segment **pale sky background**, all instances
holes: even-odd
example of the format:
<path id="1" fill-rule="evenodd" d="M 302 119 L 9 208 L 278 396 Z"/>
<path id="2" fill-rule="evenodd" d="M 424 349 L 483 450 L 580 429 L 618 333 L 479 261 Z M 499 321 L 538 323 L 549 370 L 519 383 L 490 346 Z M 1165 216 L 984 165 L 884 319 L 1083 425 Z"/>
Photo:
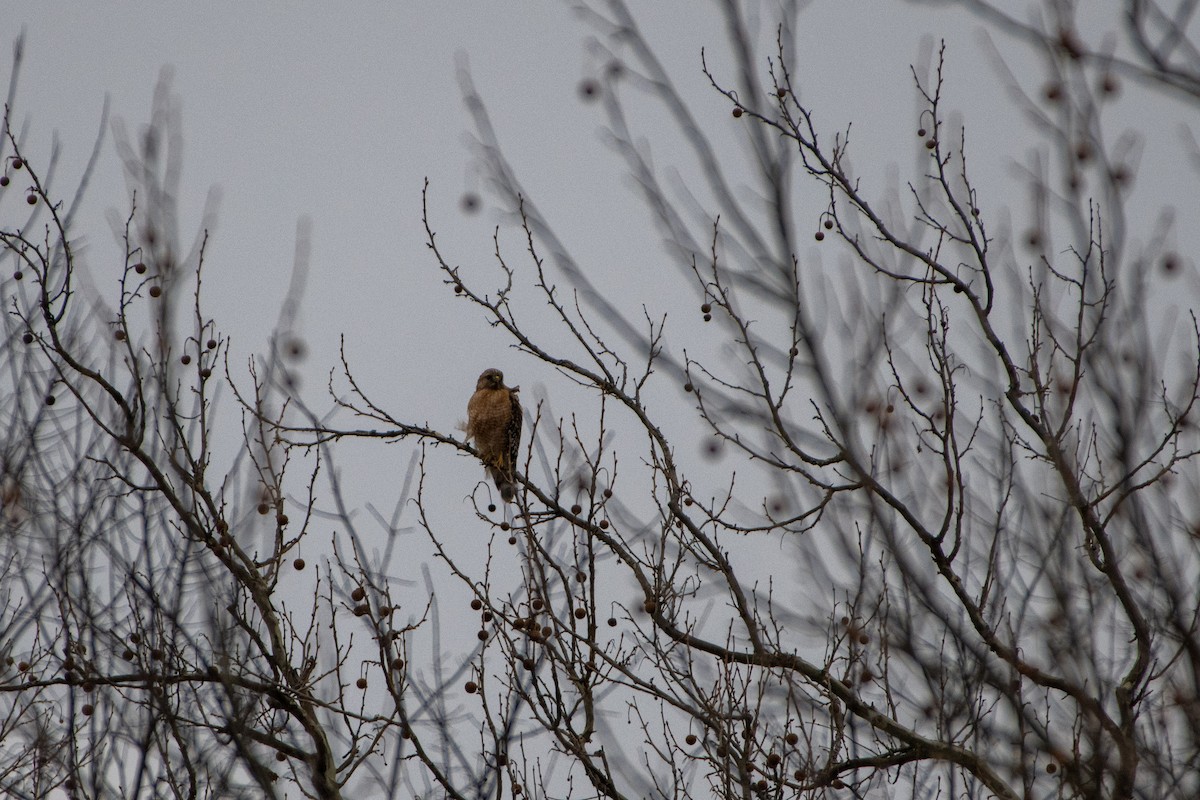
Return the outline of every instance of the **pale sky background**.
<path id="1" fill-rule="evenodd" d="M 529 359 L 516 360 L 506 341 L 445 287 L 425 244 L 420 215 L 421 183 L 429 177 L 432 219 L 448 257 L 473 269 L 492 269 L 492 228 L 503 219 L 492 209 L 469 144 L 470 119 L 462 103 L 455 70 L 466 62 L 517 175 L 593 279 L 618 293 L 623 306 L 638 316 L 642 302 L 659 312 L 682 310 L 695 323 L 695 296 L 679 296 L 673 272 L 655 271 L 665 253 L 619 161 L 602 141 L 600 108 L 581 101 L 577 88 L 602 66 L 587 42 L 595 33 L 567 3 L 170 4 L 124 3 L 0 3 L 10 38 L 26 32 L 25 58 L 16 103 L 15 126 L 28 125 L 27 148 L 35 163 L 46 156 L 52 133 L 63 143 L 57 186 L 73 191 L 95 138 L 106 96 L 114 122 L 135 133 L 148 121 L 154 87 L 166 67 L 182 111 L 181 239 L 190 243 L 210 193 L 218 199 L 206 264 L 205 307 L 232 341 L 232 364 L 263 350 L 289 285 L 298 219 L 312 221 L 311 270 L 299 321 L 308 346 L 305 389 L 320 390 L 342 333 L 359 379 L 398 416 L 448 430 L 461 420 L 476 376 L 485 366 L 500 366 L 526 390 L 555 380 L 552 372 Z M 801 22 L 805 89 L 833 131 L 854 120 L 859 169 L 883 178 L 894 165 L 889 138 L 916 127 L 909 65 L 919 58 L 937 15 L 900 3 L 816 3 Z M 711 122 L 711 133 L 730 146 L 739 127 L 700 71 L 700 48 L 707 45 L 713 69 L 729 68 L 720 15 L 704 2 L 634 3 L 635 11 L 697 118 Z M 128 213 L 128 195 L 110 129 L 78 223 L 91 276 L 111 304 L 122 260 L 111 222 Z M 959 75 L 950 93 L 960 95 L 993 74 L 976 54 L 970 19 L 962 16 L 952 57 Z M 673 143 L 659 116 L 636 118 L 662 168 L 674 166 Z M 484 195 L 484 211 L 471 217 L 460 212 L 459 199 L 468 190 Z M 394 486 L 385 469 L 366 472 L 370 495 Z M 501 232 L 514 260 L 524 251 L 515 229 Z M 882 146 L 889 155 L 875 164 L 870 154 Z M 374 444 L 388 459 L 405 454 Z"/>
<path id="2" fill-rule="evenodd" d="M 593 413 L 552 370 L 509 349 L 509 341 L 445 286 L 425 243 L 419 210 L 423 180 L 430 179 L 431 216 L 446 256 L 473 275 L 496 281 L 491 230 L 499 223 L 508 258 L 526 267 L 520 234 L 492 205 L 474 156 L 456 71 L 465 62 L 486 104 L 506 155 L 530 195 L 593 281 L 631 316 L 673 314 L 668 346 L 699 348 L 698 295 L 680 285 L 624 167 L 603 141 L 600 107 L 581 101 L 578 86 L 604 66 L 589 42 L 597 35 L 570 3 L 115 3 L 2 2 L 0 11 L 10 42 L 24 31 L 26 52 L 13 117 L 35 165 L 44 164 L 52 134 L 62 143 L 58 191 L 72 193 L 93 145 L 107 97 L 113 122 L 135 133 L 148 121 L 154 88 L 165 68 L 182 111 L 181 238 L 190 243 L 209 196 L 218 198 L 206 265 L 205 310 L 230 339 L 233 370 L 264 349 L 288 288 L 299 219 L 312 220 L 310 272 L 298 323 L 310 353 L 302 366 L 306 397 L 318 410 L 330 407 L 320 394 L 342 335 L 356 375 L 372 396 L 401 418 L 453 431 L 481 369 L 499 365 L 522 388 L 527 406 L 548 397 L 557 416 Z M 1010 96 L 978 20 L 956 8 L 870 0 L 826 0 L 812 3 L 798 20 L 798 83 L 828 136 L 853 122 L 853 163 L 880 198 L 924 169 L 910 65 L 925 63 L 938 38 L 947 40 L 946 106 L 966 120 L 973 172 L 994 233 L 1028 226 L 1027 194 L 1016 160 L 1028 157 L 1028 124 Z M 699 70 L 702 46 L 714 71 L 735 83 L 717 8 L 701 2 L 632 3 L 648 39 L 718 146 L 741 159 L 735 138 L 741 126 Z M 126 186 L 110 129 L 76 227 L 91 278 L 110 304 L 115 298 L 122 257 L 111 225 L 129 212 Z M 1180 128 L 1190 109 L 1159 100 L 1149 111 L 1135 92 L 1125 92 L 1113 108 L 1131 122 L 1153 117 L 1155 126 L 1133 131 L 1141 152 L 1135 195 L 1165 206 L 1196 178 L 1179 167 Z M 390 509 L 413 447 L 374 443 L 342 449 L 348 489 L 355 501 Z M 690 170 L 664 120 L 634 91 L 625 92 L 632 116 L 663 173 Z M 443 449 L 429 463 L 450 507 L 457 508 L 481 472 L 464 457 Z M 1019 75 L 1037 70 L 1024 88 L 1035 93 L 1041 86 L 1039 63 L 1030 49 L 998 35 L 994 39 L 1007 66 Z M 819 270 L 836 263 L 836 251 L 801 236 L 801 261 Z M 825 197 L 798 198 L 799 231 L 815 225 Z M 482 212 L 467 216 L 459 207 L 463 193 L 478 191 L 485 201 Z M 554 337 L 557 329 L 534 316 L 531 333 Z M 237 409 L 225 398 L 227 431 L 239 428 Z M 0 197 L 0 211 L 23 202 L 23 191 Z"/>
<path id="3" fill-rule="evenodd" d="M 590 278 L 632 317 L 670 313 L 669 346 L 720 350 L 711 326 L 700 332 L 695 289 L 682 289 L 625 169 L 603 140 L 601 108 L 581 101 L 578 86 L 604 66 L 593 44 L 597 34 L 570 3 L 294 3 L 2 2 L 0 11 L 10 42 L 24 31 L 26 52 L 13 117 L 35 165 L 45 163 L 52 134 L 62 143 L 58 191 L 73 192 L 96 136 L 106 97 L 113 123 L 135 133 L 148 121 L 154 88 L 166 68 L 182 112 L 181 239 L 191 242 L 209 196 L 218 198 L 206 265 L 205 310 L 229 338 L 234 377 L 252 354 L 264 352 L 290 280 L 298 220 L 312 220 L 310 275 L 297 322 L 310 353 L 302 366 L 304 395 L 318 411 L 330 407 L 322 392 L 328 370 L 336 366 L 340 335 L 361 385 L 398 417 L 451 432 L 465 416 L 465 404 L 481 369 L 498 365 L 522 390 L 527 407 L 547 397 L 556 416 L 593 414 L 595 407 L 546 366 L 509 349 L 510 342 L 445 286 L 425 243 L 420 214 L 421 188 L 429 178 L 431 218 L 446 257 L 495 286 L 492 231 L 498 223 L 508 258 L 526 268 L 520 234 L 493 205 L 470 146 L 470 125 L 455 71 L 467 63 L 508 158 L 526 189 Z M 1010 98 L 989 40 L 1017 75 L 1036 70 L 1024 89 L 1041 89 L 1040 64 L 1030 49 L 999 35 L 987 40 L 977 19 L 953 7 L 861 0 L 812 2 L 798 20 L 796 80 L 827 136 L 853 123 L 852 163 L 880 198 L 924 169 L 910 63 L 922 67 L 939 38 L 947 41 L 946 107 L 966 121 L 973 172 L 994 233 L 1028 227 L 1028 196 L 1016 160 L 1028 158 L 1028 123 Z M 702 46 L 716 74 L 736 83 L 717 7 L 699 2 L 631 3 L 651 44 L 710 135 L 737 160 L 739 125 L 699 69 Z M 75 232 L 85 241 L 84 262 L 106 302 L 114 302 L 122 262 L 112 223 L 128 214 L 128 195 L 110 126 Z M 1153 128 L 1135 131 L 1142 152 L 1135 193 L 1170 206 L 1173 187 L 1186 187 L 1195 176 L 1179 170 L 1179 128 L 1189 109 L 1156 100 Z M 372 442 L 340 449 L 347 490 L 354 502 L 390 510 L 413 447 Z M 622 94 L 662 173 L 689 172 L 667 122 L 634 90 Z M 462 455 L 439 449 L 428 462 L 452 518 L 482 471 Z M 797 200 L 798 231 L 814 229 L 825 200 L 810 183 Z M 818 270 L 837 264 L 837 251 L 801 235 L 801 261 Z M 1150 114 L 1135 92 L 1125 92 L 1113 108 L 1133 124 Z M 484 209 L 472 216 L 459 209 L 464 192 L 480 192 Z M 547 318 L 531 314 L 531 332 L 552 339 L 559 334 Z M 241 418 L 227 396 L 221 424 L 236 432 Z M 0 211 L 23 202 L 23 191 L 0 196 Z M 668 426 L 688 424 L 676 415 L 662 415 Z M 523 297 L 538 308 L 540 300 L 526 286 Z"/>

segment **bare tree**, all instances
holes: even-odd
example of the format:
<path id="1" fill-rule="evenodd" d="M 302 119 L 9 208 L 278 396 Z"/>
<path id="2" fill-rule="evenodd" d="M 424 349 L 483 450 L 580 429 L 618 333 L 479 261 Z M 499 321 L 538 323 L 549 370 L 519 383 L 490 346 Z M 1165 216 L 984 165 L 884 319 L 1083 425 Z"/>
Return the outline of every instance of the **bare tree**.
<path id="1" fill-rule="evenodd" d="M 173 222 L 175 117 L 165 88 L 148 137 L 121 145 L 135 199 L 122 233 L 127 253 L 115 311 L 80 295 L 69 214 L 7 126 L 6 178 L 28 184 L 29 218 L 0 230 L 16 279 L 6 283 L 4 498 L 0 784 L 16 796 L 275 795 L 294 787 L 308 796 L 911 797 L 1183 798 L 1200 794 L 1200 569 L 1196 405 L 1200 392 L 1200 342 L 1193 263 L 1170 248 L 1172 227 L 1162 199 L 1134 196 L 1136 138 L 1115 130 L 1106 109 L 1124 91 L 1192 105 L 1198 76 L 1186 4 L 1129 3 L 1122 18 L 1077 24 L 1075 3 L 1045 2 L 1027 23 L 986 3 L 968 3 L 997 34 L 1033 47 L 1045 69 L 1004 75 L 1042 140 L 1020 143 L 1029 206 L 985 195 L 973 178 L 969 129 L 945 103 L 955 52 L 944 44 L 912 74 L 918 167 L 896 192 L 854 171 L 849 123 L 807 102 L 794 30 L 801 8 L 785 2 L 763 37 L 742 3 L 720 3 L 729 39 L 696 67 L 737 121 L 742 149 L 727 153 L 688 104 L 623 2 L 587 9 L 598 72 L 580 91 L 606 112 L 607 133 L 665 239 L 677 293 L 695 297 L 696 319 L 667 318 L 652 299 L 606 296 L 513 170 L 467 73 L 461 79 L 493 196 L 514 222 L 495 233 L 491 268 L 461 268 L 426 211 L 427 247 L 449 290 L 514 344 L 516 364 L 552 366 L 563 390 L 526 400 L 526 438 L 511 506 L 481 480 L 470 499 L 485 555 L 467 559 L 442 518 L 462 489 L 439 485 L 425 465 L 450 453 L 479 454 L 463 436 L 405 418 L 366 390 L 347 355 L 329 382 L 331 408 L 314 408 L 290 391 L 289 355 L 299 348 L 287 308 L 268 354 L 245 371 L 222 363 L 223 341 L 202 303 L 204 236 L 185 249 Z M 376 551 L 340 490 L 339 449 L 349 440 L 414 442 L 412 468 L 393 516 L 375 518 L 390 544 Z M 652 161 L 627 113 L 634 91 L 676 126 L 677 183 Z M 402 516 L 429 539 L 440 557 L 419 576 L 392 556 Z M 230 437 L 214 415 L 216 385 L 230 385 L 244 424 Z M 470 617 L 433 588 L 447 574 L 472 596 Z M 333 518 L 344 535 L 328 551 L 313 542 L 314 520 Z M 301 592 L 280 584 L 285 569 L 307 577 Z M 443 632 L 478 629 L 474 645 Z"/>

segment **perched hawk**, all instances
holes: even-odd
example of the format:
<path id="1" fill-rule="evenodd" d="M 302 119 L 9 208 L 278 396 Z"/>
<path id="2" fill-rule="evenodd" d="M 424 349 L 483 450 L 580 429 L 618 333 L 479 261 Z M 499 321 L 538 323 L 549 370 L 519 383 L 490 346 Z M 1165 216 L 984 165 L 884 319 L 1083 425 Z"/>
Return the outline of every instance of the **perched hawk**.
<path id="1" fill-rule="evenodd" d="M 505 502 L 512 502 L 516 493 L 514 470 L 518 458 L 522 423 L 522 409 L 518 397 L 519 387 L 505 387 L 501 370 L 492 368 L 484 371 L 478 379 L 475 391 L 468 403 L 467 437 L 479 452 L 486 469 Z"/>

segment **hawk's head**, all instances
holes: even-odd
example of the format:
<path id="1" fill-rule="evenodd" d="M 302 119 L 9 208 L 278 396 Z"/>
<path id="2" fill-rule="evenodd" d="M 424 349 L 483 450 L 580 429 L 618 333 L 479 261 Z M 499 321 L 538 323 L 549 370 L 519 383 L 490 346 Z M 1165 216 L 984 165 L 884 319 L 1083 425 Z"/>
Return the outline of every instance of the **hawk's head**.
<path id="1" fill-rule="evenodd" d="M 491 368 L 486 370 L 479 376 L 475 390 L 496 389 L 503 388 L 503 374 L 499 369 Z"/>

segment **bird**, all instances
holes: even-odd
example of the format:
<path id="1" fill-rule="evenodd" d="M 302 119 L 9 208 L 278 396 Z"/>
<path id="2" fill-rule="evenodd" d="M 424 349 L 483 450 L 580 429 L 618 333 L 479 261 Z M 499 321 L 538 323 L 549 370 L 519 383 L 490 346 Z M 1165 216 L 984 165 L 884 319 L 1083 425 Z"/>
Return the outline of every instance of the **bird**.
<path id="1" fill-rule="evenodd" d="M 499 369 L 489 368 L 482 372 L 477 381 L 476 388 L 468 403 L 467 439 L 473 443 L 504 502 L 512 502 L 516 496 L 515 467 L 518 458 L 523 416 L 518 394 L 520 387 L 505 387 L 503 374 Z"/>

